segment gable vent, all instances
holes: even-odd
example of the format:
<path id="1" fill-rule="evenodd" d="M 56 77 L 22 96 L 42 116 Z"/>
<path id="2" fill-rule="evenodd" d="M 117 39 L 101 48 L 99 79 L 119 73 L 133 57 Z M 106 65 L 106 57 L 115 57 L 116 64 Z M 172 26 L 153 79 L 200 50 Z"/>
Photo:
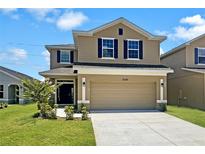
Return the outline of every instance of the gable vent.
<path id="1" fill-rule="evenodd" d="M 118 30 L 119 35 L 123 35 L 123 30 L 124 29 L 120 28 Z"/>

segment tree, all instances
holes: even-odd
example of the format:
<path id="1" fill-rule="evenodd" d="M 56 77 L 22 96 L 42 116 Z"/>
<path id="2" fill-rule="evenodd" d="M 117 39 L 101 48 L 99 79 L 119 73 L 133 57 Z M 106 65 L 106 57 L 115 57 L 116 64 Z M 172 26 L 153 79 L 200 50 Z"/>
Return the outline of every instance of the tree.
<path id="1" fill-rule="evenodd" d="M 31 101 L 38 104 L 37 105 L 38 110 L 41 110 L 42 103 L 44 107 L 46 103 L 47 104 L 49 104 L 50 101 L 49 101 L 56 90 L 57 88 L 57 86 L 53 84 L 49 81 L 46 81 L 48 80 L 42 82 L 38 80 L 32 79 L 34 80 L 30 80 L 27 79 L 23 80 L 22 81 L 22 82 L 24 90 L 23 94 L 23 98 L 29 99 Z"/>

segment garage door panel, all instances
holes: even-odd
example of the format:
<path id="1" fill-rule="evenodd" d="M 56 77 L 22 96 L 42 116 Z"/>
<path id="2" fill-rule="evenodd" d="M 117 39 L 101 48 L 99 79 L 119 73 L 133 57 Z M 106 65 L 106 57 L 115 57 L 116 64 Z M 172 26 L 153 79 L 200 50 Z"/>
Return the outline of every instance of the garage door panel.
<path id="1" fill-rule="evenodd" d="M 91 83 L 91 109 L 153 109 L 155 106 L 155 94 L 156 88 L 155 83 Z"/>

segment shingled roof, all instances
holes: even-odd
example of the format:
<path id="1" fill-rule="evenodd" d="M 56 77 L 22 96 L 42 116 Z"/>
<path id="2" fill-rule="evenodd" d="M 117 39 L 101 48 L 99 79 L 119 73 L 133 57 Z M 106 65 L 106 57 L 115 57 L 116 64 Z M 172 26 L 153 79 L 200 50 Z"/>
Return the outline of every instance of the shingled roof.
<path id="1" fill-rule="evenodd" d="M 34 79 L 34 78 L 22 73 L 9 69 L 2 66 L 0 66 L 0 71 L 6 72 L 7 73 L 20 79 L 30 79 L 30 80 Z"/>

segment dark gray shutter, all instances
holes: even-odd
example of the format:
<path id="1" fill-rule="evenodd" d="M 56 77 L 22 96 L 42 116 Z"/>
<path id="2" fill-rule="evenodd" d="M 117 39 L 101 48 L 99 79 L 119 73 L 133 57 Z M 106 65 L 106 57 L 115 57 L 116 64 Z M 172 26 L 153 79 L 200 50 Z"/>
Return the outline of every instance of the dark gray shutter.
<path id="1" fill-rule="evenodd" d="M 118 40 L 116 38 L 114 41 L 114 58 L 118 58 Z"/>
<path id="2" fill-rule="evenodd" d="M 140 40 L 139 43 L 139 59 L 143 59 L 143 41 Z"/>
<path id="3" fill-rule="evenodd" d="M 74 52 L 72 51 L 70 51 L 70 62 L 73 63 L 74 56 Z"/>
<path id="4" fill-rule="evenodd" d="M 198 64 L 199 63 L 198 58 L 198 48 L 195 48 L 195 64 Z"/>
<path id="5" fill-rule="evenodd" d="M 60 63 L 60 50 L 58 50 L 57 53 L 57 63 Z"/>
<path id="6" fill-rule="evenodd" d="M 127 40 L 124 40 L 124 59 L 127 59 Z"/>
<path id="7" fill-rule="evenodd" d="M 102 58 L 102 39 L 100 38 L 98 38 L 98 58 Z"/>

